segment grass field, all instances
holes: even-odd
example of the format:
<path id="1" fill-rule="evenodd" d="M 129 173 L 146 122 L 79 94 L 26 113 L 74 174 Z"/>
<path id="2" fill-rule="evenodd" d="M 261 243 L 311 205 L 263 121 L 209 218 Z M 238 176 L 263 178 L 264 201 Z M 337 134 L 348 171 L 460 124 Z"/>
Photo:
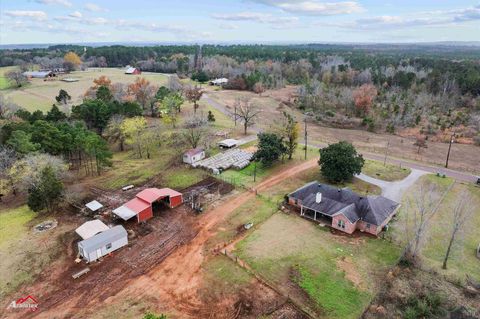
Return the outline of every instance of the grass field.
<path id="1" fill-rule="evenodd" d="M 86 71 L 77 71 L 64 76 L 78 79 L 80 81 L 69 83 L 60 81 L 60 77 L 53 81 L 45 81 L 42 79 L 32 79 L 30 83 L 21 88 L 11 88 L 1 91 L 0 93 L 4 94 L 6 98 L 30 111 L 40 110 L 45 111 L 49 110 L 53 103 L 55 103 L 55 96 L 57 96 L 60 89 L 66 90 L 72 97 L 71 105 L 82 103 L 83 95 L 87 89 L 93 85 L 93 80 L 103 75 L 111 79 L 113 83 L 130 83 L 134 82 L 136 78 L 140 76 L 145 78 L 153 84 L 158 86 L 165 85 L 167 81 L 167 76 L 158 73 L 144 72 L 138 76 L 128 75 L 124 74 L 124 70 L 120 68 L 93 68 Z M 0 68 L 0 73 L 5 72 L 5 68 Z"/>
<path id="2" fill-rule="evenodd" d="M 3 260 L 0 264 L 0 300 L 11 292 L 15 291 L 18 287 L 35 279 L 44 269 L 48 265 L 52 262 L 58 259 L 58 253 L 61 247 L 60 236 L 74 227 L 68 224 L 60 224 L 55 228 L 43 233 L 33 233 L 32 228 L 34 225 L 50 218 L 47 216 L 39 216 L 33 212 L 26 206 L 22 206 L 18 208 L 6 210 L 7 209 L 0 210 L 0 260 Z"/>
<path id="3" fill-rule="evenodd" d="M 388 164 L 384 165 L 381 162 L 372 160 L 365 160 L 365 164 L 362 169 L 362 173 L 372 177 L 387 181 L 394 181 L 401 180 L 410 175 L 411 169 L 407 168 L 403 168 L 396 165 Z"/>
<path id="4" fill-rule="evenodd" d="M 6 73 L 15 69 L 15 67 L 11 66 L 13 67 L 0 67 L 0 90 L 4 90 L 10 88 L 12 85 L 12 83 L 7 79 L 5 75 Z"/>
<path id="5" fill-rule="evenodd" d="M 334 235 L 324 228 L 320 228 L 314 224 L 297 216 L 276 213 L 245 239 L 237 244 L 237 254 L 266 279 L 287 290 L 290 295 L 298 294 L 298 288 L 304 290 L 326 318 L 358 318 L 368 304 L 379 287 L 379 280 L 378 275 L 383 273 L 397 261 L 400 251 L 397 247 L 383 240 L 366 237 L 354 238 Z"/>
<path id="6" fill-rule="evenodd" d="M 480 227 L 480 188 L 470 185 L 457 182 L 453 184 L 454 180 L 447 178 L 441 178 L 434 175 L 425 175 L 417 184 L 423 182 L 436 185 L 438 192 L 442 194 L 449 191 L 440 203 L 437 211 L 431 220 L 428 229 L 422 252 L 422 266 L 429 269 L 433 269 L 453 280 L 463 282 L 467 274 L 480 281 L 480 263 L 475 255 L 475 251 L 479 243 L 478 230 Z M 452 249 L 448 264 L 447 270 L 443 270 L 441 267 L 447 248 L 453 220 L 452 211 L 453 206 L 456 200 L 462 192 L 466 192 L 471 193 L 472 203 L 468 204 L 473 208 L 473 212 L 463 232 L 458 238 L 457 242 Z M 399 215 L 400 219 L 394 224 L 394 232 L 398 241 L 402 241 L 403 235 L 404 221 L 407 216 L 409 211 L 402 208 Z M 416 186 L 414 186 L 411 192 L 414 192 Z"/>

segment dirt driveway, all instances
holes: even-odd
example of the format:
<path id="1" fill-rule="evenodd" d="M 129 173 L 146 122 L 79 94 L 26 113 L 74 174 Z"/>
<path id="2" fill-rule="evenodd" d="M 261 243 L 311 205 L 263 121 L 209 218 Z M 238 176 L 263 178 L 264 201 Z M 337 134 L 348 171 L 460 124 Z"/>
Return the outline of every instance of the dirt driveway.
<path id="1" fill-rule="evenodd" d="M 208 239 L 215 235 L 218 230 L 216 226 L 225 219 L 236 209 L 255 197 L 255 190 L 250 190 L 229 196 L 201 216 L 195 228 L 200 229 L 196 236 L 188 242 L 178 247 L 175 251 L 145 274 L 136 277 L 125 282 L 121 290 L 114 289 L 109 291 L 107 282 L 103 282 L 104 286 L 89 290 L 89 298 L 79 306 L 79 299 L 84 297 L 85 292 L 69 291 L 68 296 L 64 296 L 62 302 L 47 309 L 35 315 L 36 318 L 47 318 L 70 317 L 71 313 L 76 313 L 80 310 L 101 308 L 117 303 L 121 300 L 134 299 L 140 302 L 147 300 L 149 304 L 156 305 L 157 310 L 177 314 L 182 318 L 199 318 L 199 314 L 203 311 L 209 311 L 213 309 L 205 309 L 206 305 L 200 300 L 198 292 L 202 282 L 201 267 L 208 253 L 204 247 Z M 287 168 L 259 184 L 256 190 L 259 193 L 303 171 L 318 165 L 316 160 L 311 160 L 291 168 Z"/>

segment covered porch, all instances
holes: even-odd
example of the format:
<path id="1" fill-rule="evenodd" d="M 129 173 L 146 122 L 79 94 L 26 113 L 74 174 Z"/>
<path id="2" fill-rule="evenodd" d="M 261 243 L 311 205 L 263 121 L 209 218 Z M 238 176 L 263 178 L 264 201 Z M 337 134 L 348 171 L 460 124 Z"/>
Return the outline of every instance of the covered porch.
<path id="1" fill-rule="evenodd" d="M 302 206 L 300 208 L 300 216 L 301 216 L 308 219 L 313 220 L 319 223 L 322 223 L 326 225 L 331 226 L 332 224 L 332 217 L 328 215 L 326 215 L 318 211 Z"/>

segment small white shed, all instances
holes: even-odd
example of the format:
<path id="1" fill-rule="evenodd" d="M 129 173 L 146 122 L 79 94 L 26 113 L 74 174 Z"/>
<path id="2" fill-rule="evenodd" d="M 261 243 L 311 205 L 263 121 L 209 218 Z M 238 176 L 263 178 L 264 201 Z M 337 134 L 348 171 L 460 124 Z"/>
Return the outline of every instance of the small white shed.
<path id="1" fill-rule="evenodd" d="M 183 156 L 183 162 L 185 163 L 192 164 L 205 158 L 205 153 L 204 149 L 198 148 L 194 149 L 191 149 L 185 152 Z"/>
<path id="2" fill-rule="evenodd" d="M 96 260 L 128 244 L 128 236 L 127 232 L 123 226 L 118 225 L 83 241 L 78 242 L 78 249 L 79 253 L 87 262 L 91 262 Z"/>
<path id="3" fill-rule="evenodd" d="M 92 201 L 84 205 L 91 211 L 94 212 L 102 208 L 103 206 L 102 204 L 95 200 Z"/>

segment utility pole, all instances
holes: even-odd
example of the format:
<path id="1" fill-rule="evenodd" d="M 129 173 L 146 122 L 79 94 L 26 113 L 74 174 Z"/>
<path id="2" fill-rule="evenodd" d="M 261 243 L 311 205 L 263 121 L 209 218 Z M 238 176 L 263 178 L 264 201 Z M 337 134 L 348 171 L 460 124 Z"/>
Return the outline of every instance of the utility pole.
<path id="1" fill-rule="evenodd" d="M 386 166 L 387 155 L 388 153 L 389 143 L 389 139 L 387 142 L 385 153 L 384 162 L 384 166 Z"/>
<path id="2" fill-rule="evenodd" d="M 304 157 L 306 161 L 307 157 L 307 117 L 305 114 L 304 122 L 305 126 L 304 124 L 305 129 L 304 134 L 304 147 L 305 153 Z"/>
<path id="3" fill-rule="evenodd" d="M 448 149 L 446 161 L 445 166 L 445 168 L 448 168 L 449 157 L 450 155 L 451 147 L 455 137 L 455 131 L 454 131 L 451 136 L 449 143 L 449 147 Z"/>
<path id="4" fill-rule="evenodd" d="M 235 103 L 234 108 L 234 125 L 236 128 L 237 122 L 237 108 Z"/>

